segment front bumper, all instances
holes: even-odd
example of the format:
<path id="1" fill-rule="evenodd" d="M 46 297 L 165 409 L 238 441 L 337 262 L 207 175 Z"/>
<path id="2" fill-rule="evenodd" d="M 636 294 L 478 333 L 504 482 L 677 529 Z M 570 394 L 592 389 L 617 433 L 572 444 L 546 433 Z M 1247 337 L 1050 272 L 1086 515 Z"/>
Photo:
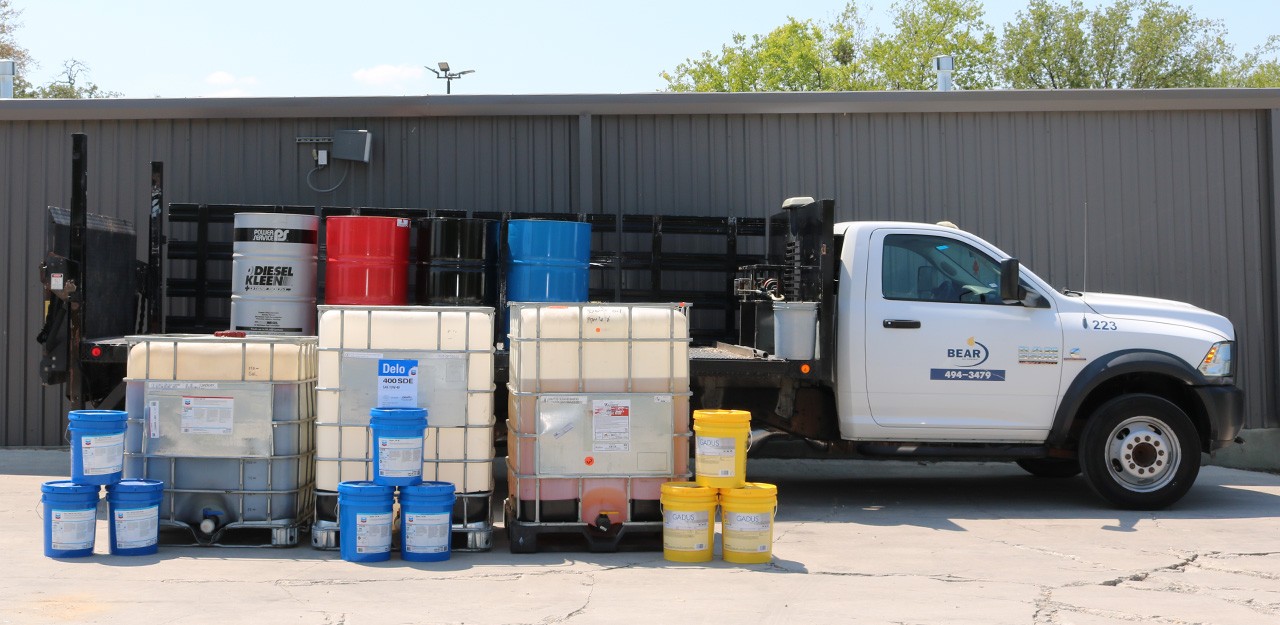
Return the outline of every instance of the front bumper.
<path id="1" fill-rule="evenodd" d="M 1244 395 L 1241 389 L 1233 385 L 1225 386 L 1199 386 L 1194 389 L 1204 407 L 1209 427 L 1209 433 L 1205 451 L 1213 451 L 1233 444 L 1244 425 L 1245 418 L 1244 409 Z"/>

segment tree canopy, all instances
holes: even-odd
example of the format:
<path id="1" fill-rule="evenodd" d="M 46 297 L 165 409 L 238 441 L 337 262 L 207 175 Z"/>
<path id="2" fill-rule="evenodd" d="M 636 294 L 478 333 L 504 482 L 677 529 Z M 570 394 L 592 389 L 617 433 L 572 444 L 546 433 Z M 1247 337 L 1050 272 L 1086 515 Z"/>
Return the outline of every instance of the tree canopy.
<path id="1" fill-rule="evenodd" d="M 1280 87 L 1280 35 L 1238 57 L 1222 22 L 1197 16 L 1191 9 L 1163 0 L 1115 0 L 1090 11 L 1078 0 L 1029 0 L 1027 7 L 1004 25 L 1000 36 L 986 21 L 981 0 L 899 0 L 891 6 L 892 31 L 868 33 L 859 0 L 851 0 L 840 15 L 830 21 L 789 17 L 786 23 L 764 35 L 733 34 L 732 43 L 679 64 L 674 71 L 661 73 L 671 91 L 782 91 L 931 89 L 935 81 L 932 58 L 949 53 L 955 60 L 954 84 L 963 89 L 1015 88 L 1038 89 L 1217 87 Z"/>
<path id="2" fill-rule="evenodd" d="M 83 62 L 72 59 L 63 62 L 63 70 L 56 79 L 42 86 L 36 86 L 29 82 L 26 77 L 38 64 L 26 49 L 18 45 L 14 33 L 22 25 L 19 20 L 20 11 L 12 7 L 10 0 L 0 0 L 0 58 L 14 60 L 17 72 L 14 78 L 14 96 L 18 98 L 62 98 L 71 99 L 120 97 L 120 93 L 104 90 L 97 85 L 86 80 L 89 68 Z"/>

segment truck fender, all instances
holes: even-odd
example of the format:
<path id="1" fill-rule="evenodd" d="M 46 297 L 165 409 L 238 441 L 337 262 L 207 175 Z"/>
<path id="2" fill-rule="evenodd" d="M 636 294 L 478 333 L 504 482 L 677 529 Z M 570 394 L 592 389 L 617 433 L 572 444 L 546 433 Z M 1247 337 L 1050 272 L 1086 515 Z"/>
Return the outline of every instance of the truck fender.
<path id="1" fill-rule="evenodd" d="M 1055 414 L 1055 418 L 1046 443 L 1050 447 L 1062 447 L 1068 442 L 1071 428 L 1079 412 L 1091 393 L 1104 383 L 1123 375 L 1140 373 L 1161 375 L 1181 381 L 1189 386 L 1202 386 L 1208 383 L 1201 373 L 1176 356 L 1166 352 L 1154 350 L 1135 349 L 1112 352 L 1096 359 L 1085 367 L 1075 378 L 1064 394 Z"/>

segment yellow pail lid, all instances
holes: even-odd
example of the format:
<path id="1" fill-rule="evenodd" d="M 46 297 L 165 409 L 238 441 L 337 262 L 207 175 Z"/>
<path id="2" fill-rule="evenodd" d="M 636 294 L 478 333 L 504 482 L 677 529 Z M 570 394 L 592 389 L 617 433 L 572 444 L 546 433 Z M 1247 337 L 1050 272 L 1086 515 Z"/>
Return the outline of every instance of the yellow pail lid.
<path id="1" fill-rule="evenodd" d="M 717 489 L 700 485 L 695 482 L 670 482 L 661 484 L 661 493 L 664 497 L 671 496 L 680 498 L 699 499 L 710 499 L 714 500 L 718 495 Z"/>
<path id="2" fill-rule="evenodd" d="M 751 419 L 751 413 L 747 411 L 737 410 L 706 409 L 704 410 L 695 410 L 693 414 L 695 422 L 699 421 L 711 424 L 738 424 L 749 423 Z"/>
<path id="3" fill-rule="evenodd" d="M 719 489 L 719 493 L 722 499 L 745 500 L 757 500 L 777 497 L 777 488 L 774 484 L 760 483 L 751 483 L 749 482 L 738 488 L 729 488 Z"/>

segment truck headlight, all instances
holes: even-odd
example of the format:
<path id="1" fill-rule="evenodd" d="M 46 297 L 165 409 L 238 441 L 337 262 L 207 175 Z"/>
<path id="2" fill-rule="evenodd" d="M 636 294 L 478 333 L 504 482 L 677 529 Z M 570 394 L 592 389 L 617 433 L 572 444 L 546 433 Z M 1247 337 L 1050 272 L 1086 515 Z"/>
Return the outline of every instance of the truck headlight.
<path id="1" fill-rule="evenodd" d="M 1220 342 L 1214 344 L 1209 350 L 1198 367 L 1199 371 L 1207 377 L 1222 377 L 1231 376 L 1233 372 L 1233 342 Z"/>

